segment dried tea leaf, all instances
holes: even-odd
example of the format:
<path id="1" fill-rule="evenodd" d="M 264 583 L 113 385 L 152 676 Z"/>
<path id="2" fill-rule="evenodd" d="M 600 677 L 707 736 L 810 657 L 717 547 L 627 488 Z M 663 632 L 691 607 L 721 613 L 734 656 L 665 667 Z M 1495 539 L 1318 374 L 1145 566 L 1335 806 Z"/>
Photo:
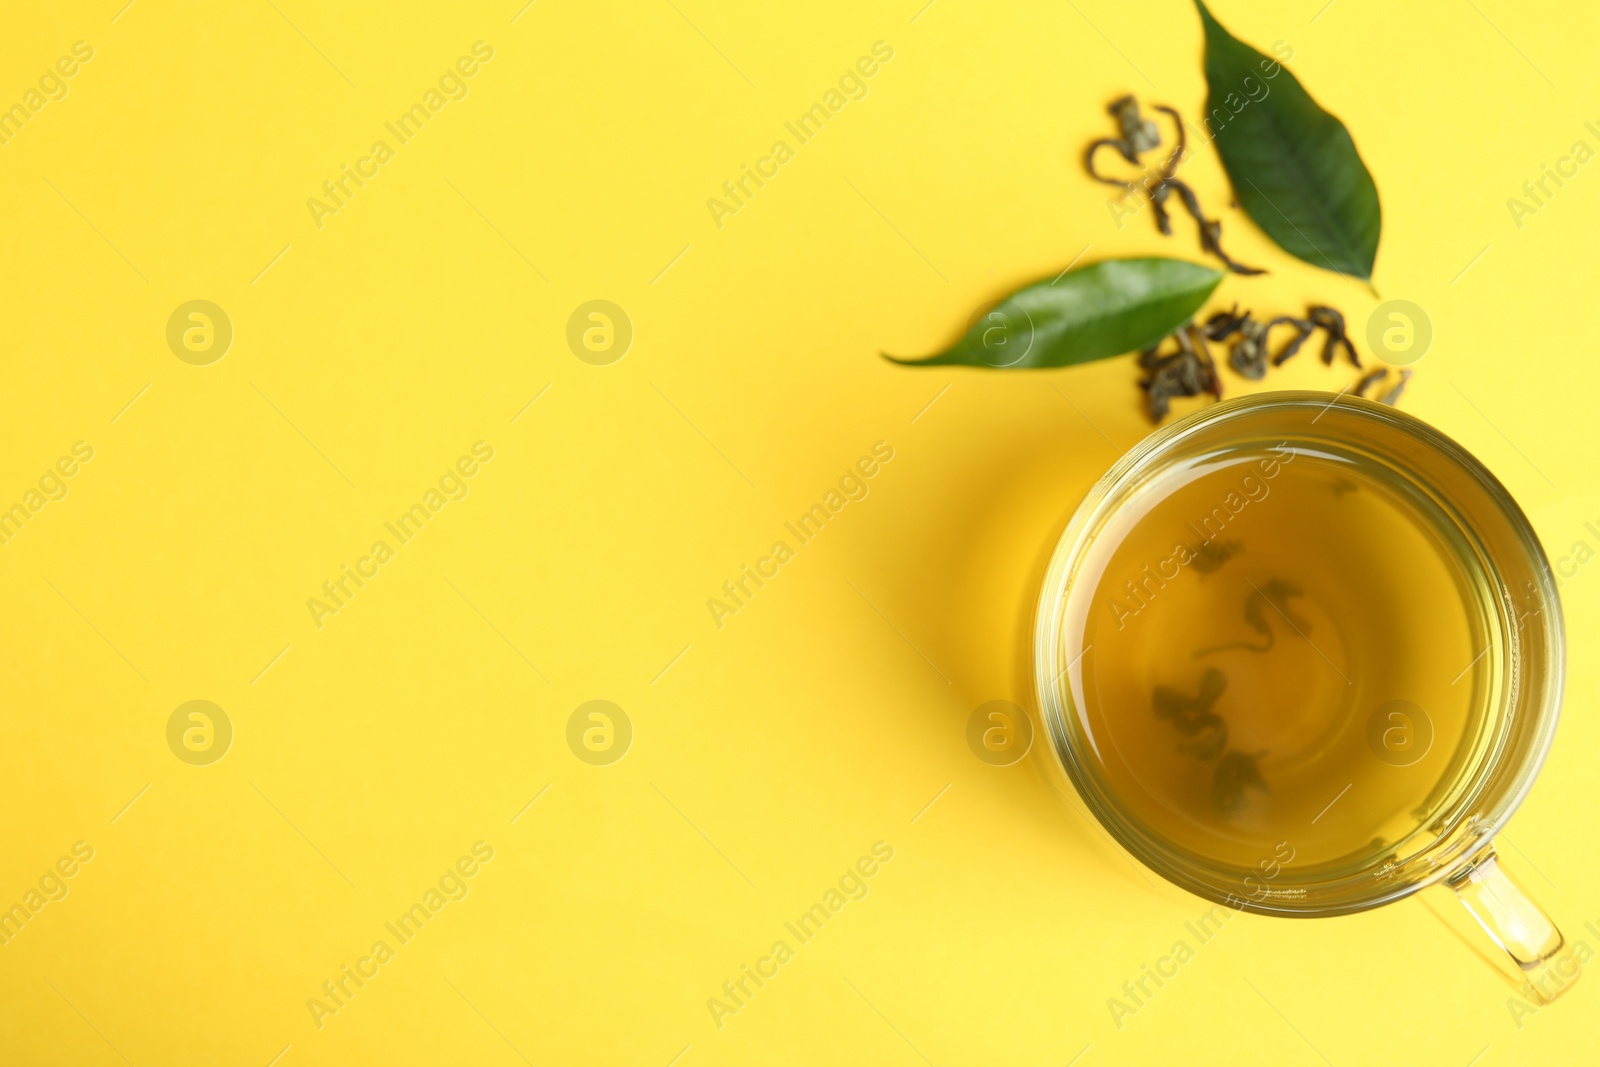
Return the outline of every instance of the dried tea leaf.
<path id="1" fill-rule="evenodd" d="M 1164 356 L 1159 353 L 1159 347 L 1141 353 L 1140 362 L 1148 374 L 1139 384 L 1146 391 L 1149 410 L 1153 421 L 1158 422 L 1168 413 L 1170 397 L 1194 397 L 1205 391 L 1220 399 L 1221 384 L 1202 329 L 1187 325 L 1170 335 L 1177 345 L 1177 350 Z"/>
<path id="2" fill-rule="evenodd" d="M 1364 374 L 1350 390 L 1351 394 L 1360 397 L 1365 397 L 1366 390 L 1386 376 L 1388 372 L 1386 367 L 1378 367 Z"/>
<path id="3" fill-rule="evenodd" d="M 1162 143 L 1158 125 L 1152 120 L 1142 118 L 1136 98 L 1130 94 L 1120 98 L 1109 106 L 1109 111 L 1117 120 L 1123 136 L 1123 141 L 1137 154 L 1156 148 Z"/>
<path id="4" fill-rule="evenodd" d="M 1267 325 L 1267 331 L 1281 324 L 1293 325 L 1297 331 L 1295 338 L 1280 351 L 1272 360 L 1273 366 L 1279 366 L 1295 355 L 1314 330 L 1314 324 L 1308 320 L 1299 319 L 1291 316 L 1281 316 L 1270 321 Z"/>
<path id="5" fill-rule="evenodd" d="M 1180 351 L 1158 360 L 1145 380 L 1141 384 L 1147 394 L 1149 411 L 1153 421 L 1159 422 L 1169 413 L 1171 397 L 1193 397 L 1207 391 L 1208 380 L 1205 366 L 1196 353 Z"/>
<path id="6" fill-rule="evenodd" d="M 1239 331 L 1242 335 L 1230 351 L 1230 364 L 1236 372 L 1251 380 L 1261 380 L 1267 372 L 1267 327 L 1255 320 L 1247 313 L 1240 324 Z"/>
<path id="7" fill-rule="evenodd" d="M 1206 320 L 1204 331 L 1208 339 L 1215 341 L 1224 341 L 1242 328 L 1244 322 L 1250 319 L 1250 312 L 1245 312 L 1242 316 L 1238 312 L 1238 306 L 1236 302 L 1230 310 L 1216 312 Z"/>
<path id="8" fill-rule="evenodd" d="M 1323 329 L 1326 334 L 1322 356 L 1322 362 L 1326 365 L 1332 365 L 1337 346 L 1343 346 L 1354 366 L 1362 367 L 1359 358 L 1348 335 L 1343 315 L 1334 308 L 1323 306 L 1312 306 L 1308 312 L 1308 318 L 1314 325 Z"/>
<path id="9" fill-rule="evenodd" d="M 1378 398 L 1378 402 L 1392 406 L 1396 403 L 1403 392 L 1413 373 L 1411 369 L 1403 369 L 1396 384 Z"/>
<path id="10" fill-rule="evenodd" d="M 1160 233 L 1170 236 L 1173 231 L 1167 203 L 1171 193 L 1176 190 L 1184 207 L 1200 227 L 1201 248 L 1219 257 L 1232 272 L 1248 275 L 1262 274 L 1263 270 L 1242 265 L 1232 259 L 1221 247 L 1221 221 L 1206 218 L 1197 196 L 1189 185 L 1176 177 L 1177 166 L 1187 157 L 1186 127 L 1178 110 L 1166 105 L 1155 105 L 1155 109 L 1171 118 L 1176 132 L 1176 146 L 1154 175 L 1147 167 L 1140 181 L 1102 174 L 1096 167 L 1096 155 L 1101 148 L 1114 148 L 1128 163 L 1139 164 L 1139 154 L 1159 146 L 1161 142 L 1159 130 L 1155 122 L 1142 118 L 1136 98 L 1128 94 L 1113 102 L 1108 109 L 1118 122 L 1122 137 L 1098 139 L 1090 144 L 1085 155 L 1085 166 L 1091 177 L 1102 183 L 1119 187 L 1130 195 L 1142 187 L 1149 199 Z"/>

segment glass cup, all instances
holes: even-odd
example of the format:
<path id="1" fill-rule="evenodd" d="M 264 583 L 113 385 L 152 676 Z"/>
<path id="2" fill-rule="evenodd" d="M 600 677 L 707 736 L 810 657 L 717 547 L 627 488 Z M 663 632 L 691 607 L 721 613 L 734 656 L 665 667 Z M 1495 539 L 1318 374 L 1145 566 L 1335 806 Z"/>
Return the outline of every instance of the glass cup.
<path id="1" fill-rule="evenodd" d="M 1155 432 L 1119 460 L 1089 491 L 1059 541 L 1042 587 L 1035 632 L 1035 677 L 1051 767 L 1064 773 L 1105 829 L 1143 864 L 1179 887 L 1215 902 L 1261 914 L 1294 917 L 1336 916 L 1391 903 L 1431 885 L 1447 884 L 1490 938 L 1510 956 L 1529 996 L 1546 1003 L 1571 987 L 1580 963 L 1554 923 L 1503 870 L 1491 842 L 1528 792 L 1552 741 L 1562 693 L 1564 641 L 1556 583 L 1545 555 L 1525 516 L 1500 483 L 1461 446 L 1412 416 L 1361 398 L 1279 391 L 1217 403 Z M 1096 537 L 1142 513 L 1141 493 L 1188 463 L 1249 452 L 1281 442 L 1298 451 L 1372 465 L 1433 505 L 1431 513 L 1447 526 L 1435 543 L 1473 554 L 1474 572 L 1484 577 L 1483 684 L 1470 698 L 1483 704 L 1443 769 L 1415 823 L 1392 844 L 1359 861 L 1296 863 L 1292 846 L 1250 863 L 1195 847 L 1194 841 L 1137 815 L 1097 758 L 1086 714 L 1084 619 L 1096 584 L 1082 575 Z M 1368 730 L 1365 714 L 1353 706 L 1345 730 Z M 1128 707 L 1115 714 L 1149 714 L 1147 709 Z M 1372 773 L 1382 773 L 1376 751 Z"/>

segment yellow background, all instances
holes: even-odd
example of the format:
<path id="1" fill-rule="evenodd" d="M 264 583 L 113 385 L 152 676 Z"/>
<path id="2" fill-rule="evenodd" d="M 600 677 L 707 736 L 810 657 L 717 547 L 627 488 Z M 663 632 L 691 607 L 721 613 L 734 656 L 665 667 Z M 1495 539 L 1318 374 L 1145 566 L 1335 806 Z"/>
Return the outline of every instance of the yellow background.
<path id="1" fill-rule="evenodd" d="M 786 9 L 709 0 L 361 5 L 100 0 L 12 10 L 0 46 L 0 103 L 19 99 L 78 39 L 95 55 L 0 153 L 7 254 L 0 258 L 0 504 L 15 502 L 79 439 L 96 454 L 0 554 L 2 905 L 16 901 L 79 839 L 96 855 L 0 954 L 0 1060 L 8 1064 L 729 1063 L 1365 1063 L 1494 1064 L 1591 1057 L 1599 979 L 1518 1024 L 1506 984 L 1417 899 L 1353 917 L 1302 923 L 1240 915 L 1202 947 L 1184 929 L 1206 906 L 1141 874 L 1043 774 L 1041 750 L 1009 769 L 986 766 L 966 747 L 966 719 L 982 701 L 1030 699 L 1030 613 L 1045 557 L 1086 486 L 1147 431 L 1128 358 L 1046 374 L 899 369 L 878 356 L 943 348 L 979 306 L 1080 256 L 1202 255 L 1187 218 L 1164 240 L 1146 213 L 1119 228 L 1079 159 L 1122 91 L 1200 112 L 1200 21 L 1187 3 L 826 3 Z M 1257 48 L 1289 42 L 1294 73 L 1351 128 L 1384 200 L 1377 290 L 1425 307 L 1437 334 L 1402 405 L 1463 441 L 1507 483 L 1555 556 L 1596 535 L 1594 255 L 1600 164 L 1591 164 L 1518 227 L 1506 204 L 1600 119 L 1593 6 L 1228 0 L 1215 14 Z M 1600 945 L 1592 832 L 1600 564 L 1564 586 L 1572 655 L 1566 716 L 1539 784 L 1510 826 L 1507 862 L 1574 938 Z M 1185 168 L 1239 260 L 1273 268 L 1268 278 L 1226 280 L 1216 296 L 1272 315 L 1327 301 L 1347 312 L 1362 348 L 1372 293 L 1280 254 L 1233 208 L 1213 151 Z M 471 886 L 319 1030 L 306 1004 L 479 839 L 496 849 Z M 480 439 L 495 459 L 337 615 L 316 628 L 305 604 Z M 880 439 L 895 459 L 721 630 L 705 604 Z M 344 209 L 317 228 L 306 204 L 479 39 L 495 57 Z M 880 839 L 896 851 L 854 901 L 719 1030 L 705 1005 Z M 839 115 L 720 229 L 705 204 L 880 39 L 895 53 Z M 565 742 L 572 709 L 597 697 L 625 708 L 636 735 L 620 763 L 586 766 Z M 219 363 L 190 367 L 166 347 L 168 315 L 197 297 L 225 308 L 236 336 Z M 592 367 L 567 349 L 567 316 L 591 298 L 623 306 L 636 336 L 619 363 Z M 168 716 L 191 698 L 225 708 L 236 735 L 220 763 L 190 767 L 166 746 Z M 1105 1002 L 1182 938 L 1197 956 L 1120 1030 Z M 1339 389 L 1355 376 L 1304 355 L 1264 385 Z"/>

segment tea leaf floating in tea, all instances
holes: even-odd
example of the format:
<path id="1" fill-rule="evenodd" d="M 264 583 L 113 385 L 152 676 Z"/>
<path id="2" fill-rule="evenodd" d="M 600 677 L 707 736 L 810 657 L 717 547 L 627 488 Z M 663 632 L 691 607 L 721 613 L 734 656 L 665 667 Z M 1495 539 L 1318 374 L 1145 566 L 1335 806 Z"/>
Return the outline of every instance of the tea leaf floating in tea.
<path id="1" fill-rule="evenodd" d="M 1217 668 L 1208 668 L 1202 677 L 1197 695 L 1192 697 L 1169 686 L 1158 686 L 1153 693 L 1153 706 L 1156 717 L 1172 720 L 1177 728 L 1186 735 L 1191 736 L 1199 732 L 1212 706 L 1226 688 L 1226 676 Z"/>
<path id="2" fill-rule="evenodd" d="M 1311 623 L 1298 615 L 1288 603 L 1289 598 L 1304 595 L 1302 590 L 1293 583 L 1279 579 L 1270 579 L 1264 587 L 1254 588 L 1246 596 L 1244 614 L 1245 623 L 1265 638 L 1260 646 L 1241 640 L 1198 649 L 1193 653 L 1194 659 L 1224 651 L 1240 649 L 1258 653 L 1270 652 L 1275 642 L 1275 633 L 1267 611 L 1263 606 L 1263 601 L 1304 638 L 1312 628 Z"/>
<path id="3" fill-rule="evenodd" d="M 1344 124 L 1317 104 L 1291 72 L 1233 36 L 1218 23 L 1201 0 L 1196 1 L 1205 32 L 1205 71 L 1209 89 L 1207 115 L 1224 117 L 1214 134 L 1217 151 L 1243 209 L 1275 243 L 1292 255 L 1314 265 L 1366 280 L 1371 278 L 1381 231 L 1381 209 L 1376 186 Z"/>
<path id="4" fill-rule="evenodd" d="M 1245 803 L 1244 791 L 1248 786 L 1264 792 L 1270 791 L 1259 770 L 1258 761 L 1265 753 L 1248 754 L 1233 750 L 1224 756 L 1214 771 L 1212 797 L 1214 807 L 1219 815 L 1228 816 L 1236 813 Z"/>
<path id="5" fill-rule="evenodd" d="M 1265 638 L 1264 644 L 1259 648 L 1243 643 L 1223 647 L 1240 647 L 1260 652 L 1267 652 L 1273 647 L 1275 635 L 1262 609 L 1260 600 L 1252 596 L 1247 599 L 1244 616 L 1246 623 Z"/>
<path id="6" fill-rule="evenodd" d="M 1178 750 L 1204 760 L 1214 758 L 1225 746 L 1228 734 L 1226 723 L 1210 709 L 1226 687 L 1226 677 L 1218 670 L 1210 667 L 1202 677 L 1197 695 L 1192 698 L 1172 687 L 1158 686 L 1152 695 L 1155 717 L 1169 720 L 1189 741 L 1179 743 Z"/>
<path id="7" fill-rule="evenodd" d="M 1212 760 L 1222 753 L 1229 737 L 1226 722 L 1212 708 L 1227 686 L 1226 678 L 1220 670 L 1208 668 L 1202 676 L 1197 694 L 1193 697 L 1171 687 L 1159 686 L 1154 690 L 1152 703 L 1156 717 L 1169 720 L 1187 740 L 1179 742 L 1177 750 L 1203 761 Z M 1218 814 L 1227 817 L 1237 812 L 1244 802 L 1245 787 L 1268 791 L 1257 764 L 1264 752 L 1252 754 L 1232 751 L 1224 755 L 1213 772 L 1213 804 Z"/>
<path id="8" fill-rule="evenodd" d="M 1302 636 L 1310 632 L 1312 628 L 1311 623 L 1296 613 L 1288 603 L 1289 598 L 1304 596 L 1303 590 L 1294 583 L 1280 579 L 1270 579 L 1260 592 L 1259 596 L 1273 606 L 1281 616 Z"/>
<path id="9" fill-rule="evenodd" d="M 1157 471 L 1132 471 L 1073 571 L 1071 643 L 1060 646 L 1063 663 L 1090 647 L 1093 663 L 1057 691 L 1083 724 L 1083 763 L 1126 813 L 1164 841 L 1242 874 L 1286 838 L 1301 852 L 1296 864 L 1367 864 L 1374 835 L 1397 841 L 1427 826 L 1458 801 L 1467 752 L 1488 736 L 1504 692 L 1498 644 L 1484 654 L 1485 638 L 1517 611 L 1551 610 L 1537 589 L 1503 595 L 1470 542 L 1451 543 L 1456 520 L 1432 494 L 1409 491 L 1409 475 L 1395 471 L 1412 431 L 1369 402 L 1351 400 L 1310 424 L 1333 394 L 1261 406 L 1228 428 L 1176 438 L 1170 460 Z M 1241 546 L 1219 570 L 1203 575 L 1191 563 L 1207 539 Z M 1373 742 L 1371 723 L 1409 731 L 1410 747 Z M 1391 719 L 1382 705 L 1399 696 L 1420 710 L 1407 721 Z M 1417 761 L 1399 769 L 1378 755 L 1402 747 Z M 1226 642 L 1247 645 L 1196 660 L 1193 650 Z M 1360 426 L 1340 447 L 1318 435 Z M 1340 370 L 1340 387 L 1365 372 Z M 1420 744 L 1423 713 L 1433 738 Z M 1302 359 L 1307 376 L 1326 370 Z"/>
<path id="10" fill-rule="evenodd" d="M 925 359 L 903 359 L 885 354 L 892 362 L 921 366 L 956 365 L 1002 368 L 1047 368 L 1069 366 L 1146 348 L 1187 322 L 1209 297 L 1224 275 L 1207 266 L 1169 258 L 1150 257 L 1106 260 L 1071 270 L 1016 291 L 978 320 L 953 347 Z"/>
<path id="11" fill-rule="evenodd" d="M 1236 541 L 1219 541 L 1211 540 L 1203 543 L 1190 564 L 1201 574 L 1211 574 L 1218 570 L 1243 547 Z"/>

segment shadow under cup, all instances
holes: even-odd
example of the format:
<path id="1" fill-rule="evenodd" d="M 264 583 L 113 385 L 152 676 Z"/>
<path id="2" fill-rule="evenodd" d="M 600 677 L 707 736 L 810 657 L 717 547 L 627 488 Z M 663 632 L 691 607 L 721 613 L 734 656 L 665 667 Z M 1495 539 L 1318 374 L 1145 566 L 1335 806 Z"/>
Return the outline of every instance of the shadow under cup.
<path id="1" fill-rule="evenodd" d="M 1062 535 L 1043 584 L 1036 629 L 1035 663 L 1041 715 L 1055 758 L 1102 825 L 1145 865 L 1187 891 L 1244 910 L 1283 916 L 1329 916 L 1376 907 L 1442 881 L 1456 888 L 1468 910 L 1532 981 L 1577 974 L 1558 930 L 1498 867 L 1490 841 L 1527 793 L 1552 741 L 1563 685 L 1563 633 L 1554 575 L 1531 527 L 1502 485 L 1460 445 L 1410 415 L 1358 398 L 1285 391 L 1224 401 L 1161 429 L 1128 453 L 1092 488 Z M 1311 586 L 1269 582 L 1272 555 L 1295 561 L 1291 543 L 1339 506 L 1341 470 L 1351 479 L 1407 514 L 1419 532 L 1405 547 L 1426 566 L 1410 566 L 1380 543 L 1334 552 L 1332 572 L 1321 574 L 1333 600 L 1374 575 L 1337 573 L 1350 560 L 1408 580 L 1411 571 L 1437 570 L 1460 595 L 1460 677 L 1437 682 L 1437 693 L 1460 707 L 1435 738 L 1422 785 L 1393 796 L 1395 811 L 1361 813 L 1339 786 L 1372 800 L 1397 761 L 1377 747 L 1388 684 L 1375 660 L 1404 660 L 1431 607 L 1411 603 L 1374 621 L 1347 604 L 1345 613 L 1368 629 L 1400 627 L 1363 660 L 1357 650 L 1372 633 L 1339 634 L 1336 614 L 1319 614 Z M 1301 702 L 1319 680 L 1331 711 L 1301 733 L 1294 753 L 1251 742 L 1251 721 L 1274 725 L 1275 701 Z M 1115 554 L 1164 516 L 1193 515 L 1172 556 L 1137 570 Z M 1203 768 L 1221 781 L 1229 758 L 1242 768 L 1242 794 L 1217 784 L 1211 809 L 1172 783 Z M 1220 596 L 1224 581 L 1239 583 L 1246 615 L 1196 621 L 1205 595 Z M 1206 524 L 1204 507 L 1160 509 L 1162 500 L 1211 501 L 1206 484 L 1245 486 L 1214 513 L 1227 532 Z M 1250 687 L 1269 662 L 1263 648 L 1302 658 L 1289 676 Z M 1219 645 L 1189 653 L 1163 635 L 1214 631 Z M 1232 735 L 1206 712 L 1226 684 Z M 1335 820 L 1345 819 L 1349 841 L 1329 838 Z M 1120 691 L 1104 679 L 1112 675 L 1134 679 Z M 1326 473 L 1330 493 L 1309 496 Z M 1335 768 L 1318 780 L 1318 758 Z M 1230 748 L 1203 726 L 1208 717 Z M 1257 809 L 1277 815 L 1252 823 Z"/>

